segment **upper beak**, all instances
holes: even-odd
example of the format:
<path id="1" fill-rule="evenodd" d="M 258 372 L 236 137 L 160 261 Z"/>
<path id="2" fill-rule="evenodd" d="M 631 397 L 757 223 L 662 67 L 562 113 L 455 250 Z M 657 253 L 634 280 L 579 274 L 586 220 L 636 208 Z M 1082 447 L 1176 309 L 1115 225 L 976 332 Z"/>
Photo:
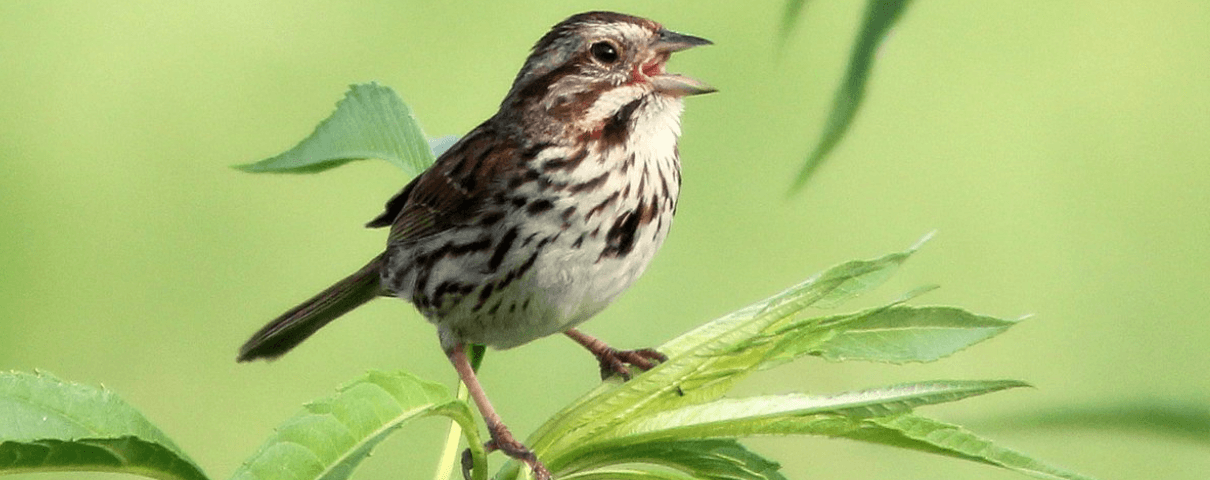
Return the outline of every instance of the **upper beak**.
<path id="1" fill-rule="evenodd" d="M 657 91 L 674 96 L 686 96 L 710 93 L 718 90 L 705 83 L 695 79 L 675 74 L 661 73 L 650 78 Z M 663 29 L 659 32 L 659 37 L 653 45 L 653 49 L 664 57 L 661 63 L 672 53 L 703 45 L 709 45 L 713 43 L 707 39 Z"/>
<path id="2" fill-rule="evenodd" d="M 676 52 L 688 49 L 696 46 L 709 45 L 714 44 L 706 39 L 694 36 L 671 31 L 663 28 L 659 33 L 659 37 L 655 42 L 654 47 L 657 51 L 666 52 Z"/>

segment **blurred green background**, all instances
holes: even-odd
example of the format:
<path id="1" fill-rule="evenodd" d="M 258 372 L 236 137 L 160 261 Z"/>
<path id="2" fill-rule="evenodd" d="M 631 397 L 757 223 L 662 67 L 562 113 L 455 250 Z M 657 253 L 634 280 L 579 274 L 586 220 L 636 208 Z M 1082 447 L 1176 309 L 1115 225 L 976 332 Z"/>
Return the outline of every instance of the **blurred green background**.
<path id="1" fill-rule="evenodd" d="M 923 284 L 944 286 L 922 300 L 1009 318 L 1035 315 L 1006 334 L 936 364 L 901 367 L 806 360 L 746 381 L 739 393 L 834 392 L 912 380 L 1015 378 L 1038 386 L 922 410 L 1064 467 L 1108 479 L 1202 479 L 1210 469 L 1210 446 L 1202 439 L 1109 426 L 1035 426 L 1019 418 L 1073 408 L 1096 410 L 1150 403 L 1210 408 L 1210 281 L 1210 34 L 1210 2 L 1038 2 L 916 1 L 881 50 L 863 110 L 848 136 L 803 193 L 787 197 L 788 187 L 823 123 L 863 9 L 862 2 L 810 2 L 792 36 L 777 50 L 782 2 L 439 2 L 433 1 L 313 2 L 6 1 L 0 7 L 0 369 L 45 370 L 70 380 L 107 386 L 144 411 L 216 478 L 225 478 L 284 418 L 368 369 L 402 369 L 453 385 L 455 375 L 439 351 L 433 330 L 404 302 L 377 301 L 334 324 L 275 364 L 236 365 L 235 350 L 261 324 L 359 266 L 382 247 L 384 233 L 360 228 L 407 179 L 384 162 L 360 162 L 319 176 L 249 175 L 227 167 L 275 155 L 309 134 L 351 84 L 374 80 L 394 88 L 412 105 L 429 135 L 462 134 L 493 113 L 533 42 L 551 25 L 580 10 L 612 9 L 654 18 L 674 29 L 710 38 L 717 45 L 677 55 L 672 68 L 710 82 L 720 93 L 688 100 L 683 136 L 684 186 L 676 229 L 643 280 L 584 329 L 622 347 L 650 346 L 790 285 L 831 264 L 901 250 L 934 228 L 939 234 L 889 285 L 845 310 L 884 301 Z M 481 376 L 499 411 L 521 436 L 596 383 L 596 362 L 570 341 L 553 338 L 489 356 Z M 781 462 L 789 478 L 1025 478 L 993 468 L 921 454 L 822 439 L 757 439 L 749 445 Z M 356 478 L 430 478 L 446 424 L 434 419 L 411 426 L 379 448 Z"/>

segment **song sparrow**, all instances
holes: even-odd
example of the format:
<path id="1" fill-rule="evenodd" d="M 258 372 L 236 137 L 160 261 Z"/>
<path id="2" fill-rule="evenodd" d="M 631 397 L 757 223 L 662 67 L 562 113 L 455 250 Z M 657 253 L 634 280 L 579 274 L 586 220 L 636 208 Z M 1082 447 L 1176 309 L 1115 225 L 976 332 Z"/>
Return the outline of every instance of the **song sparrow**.
<path id="1" fill-rule="evenodd" d="M 353 274 L 267 324 L 240 349 L 238 361 L 277 357 L 294 347 L 330 321 L 377 296 L 394 296 L 410 302 L 437 327 L 440 343 L 471 392 L 490 433 L 489 451 L 497 449 L 530 465 L 539 479 L 550 475 L 530 451 L 510 434 L 488 401 L 468 361 L 464 344 L 509 348 L 561 331 L 590 350 L 600 361 L 603 376 L 613 372 L 629 379 L 627 364 L 646 370 L 665 358 L 653 350 L 617 351 L 573 328 L 606 307 L 643 272 L 668 233 L 676 207 L 681 179 L 678 148 L 683 97 L 715 91 L 698 80 L 664 72 L 671 53 L 712 42 L 667 30 L 654 21 L 616 13 L 592 12 L 573 16 L 556 25 L 537 42 L 496 114 L 453 145 L 428 169 L 387 202 L 385 212 L 370 222 L 369 227 L 391 226 L 386 251 Z"/>

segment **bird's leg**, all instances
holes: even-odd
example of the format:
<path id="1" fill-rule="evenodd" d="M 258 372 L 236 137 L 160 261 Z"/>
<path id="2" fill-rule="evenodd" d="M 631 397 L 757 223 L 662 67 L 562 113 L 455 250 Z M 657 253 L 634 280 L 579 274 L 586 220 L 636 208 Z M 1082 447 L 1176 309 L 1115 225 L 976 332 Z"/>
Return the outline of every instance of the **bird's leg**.
<path id="1" fill-rule="evenodd" d="M 465 345 L 460 343 L 455 346 L 447 355 L 459 375 L 461 380 L 466 386 L 470 396 L 478 408 L 483 418 L 491 438 L 485 445 L 486 454 L 498 449 L 508 456 L 522 461 L 532 469 L 536 480 L 550 480 L 551 476 L 549 472 L 532 451 L 514 437 L 505 425 L 490 403 L 470 363 L 465 351 Z M 464 477 L 469 480 L 471 463 L 469 448 L 463 454 L 462 465 Z"/>
<path id="2" fill-rule="evenodd" d="M 589 350 L 599 360 L 601 376 L 603 380 L 614 374 L 620 375 L 624 380 L 630 380 L 631 373 L 626 363 L 646 371 L 653 368 L 657 362 L 665 362 L 668 357 L 653 349 L 642 349 L 621 351 L 610 347 L 601 340 L 585 334 L 575 329 L 570 329 L 564 332 L 567 336 Z"/>

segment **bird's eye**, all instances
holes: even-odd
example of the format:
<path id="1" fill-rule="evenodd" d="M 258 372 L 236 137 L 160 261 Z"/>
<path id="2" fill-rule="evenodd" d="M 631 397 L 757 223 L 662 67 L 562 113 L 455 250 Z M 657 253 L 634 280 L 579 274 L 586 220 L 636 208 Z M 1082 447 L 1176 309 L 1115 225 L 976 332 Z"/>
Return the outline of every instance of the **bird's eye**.
<path id="1" fill-rule="evenodd" d="M 604 41 L 594 43 L 590 47 L 590 51 L 594 58 L 605 64 L 611 64 L 618 60 L 619 55 L 617 50 L 613 44 Z"/>

